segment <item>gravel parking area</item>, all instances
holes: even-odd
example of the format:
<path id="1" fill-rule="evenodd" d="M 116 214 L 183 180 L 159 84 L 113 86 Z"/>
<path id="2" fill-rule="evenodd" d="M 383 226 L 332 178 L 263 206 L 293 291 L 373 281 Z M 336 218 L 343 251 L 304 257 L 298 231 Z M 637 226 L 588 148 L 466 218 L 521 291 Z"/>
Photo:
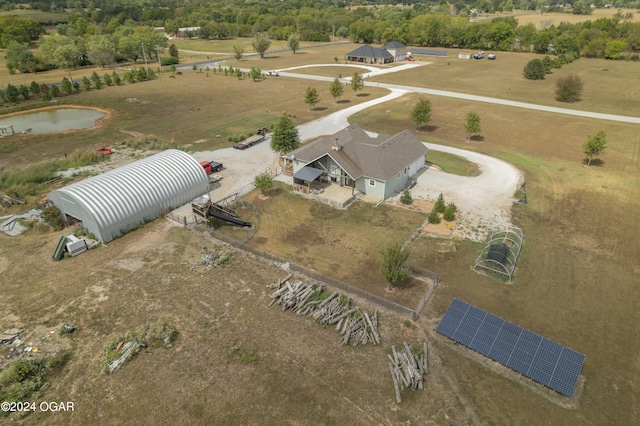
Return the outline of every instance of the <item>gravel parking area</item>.
<path id="1" fill-rule="evenodd" d="M 483 241 L 489 229 L 510 223 L 510 210 L 514 200 L 513 195 L 517 189 L 522 175 L 514 166 L 495 158 L 474 152 L 446 146 L 426 143 L 429 149 L 455 154 L 477 164 L 482 173 L 475 177 L 466 177 L 445 173 L 432 167 L 422 170 L 412 191 L 413 198 L 435 201 L 441 192 L 444 196 L 446 201 L 456 203 L 459 213 L 457 222 L 453 232 L 453 236 Z M 194 157 L 199 161 L 213 160 L 224 163 L 225 169 L 220 173 L 224 178 L 212 187 L 211 198 L 217 200 L 247 189 L 252 183 L 255 176 L 268 170 L 275 170 L 278 164 L 278 156 L 270 149 L 270 135 L 264 142 L 244 150 L 229 148 L 215 151 L 194 153 Z M 302 142 L 334 133 L 348 125 L 348 117 L 356 112 L 403 95 L 406 91 L 393 88 L 389 95 L 342 110 L 298 127 Z M 178 213 L 190 216 L 190 209 L 188 205 L 185 213 Z"/>

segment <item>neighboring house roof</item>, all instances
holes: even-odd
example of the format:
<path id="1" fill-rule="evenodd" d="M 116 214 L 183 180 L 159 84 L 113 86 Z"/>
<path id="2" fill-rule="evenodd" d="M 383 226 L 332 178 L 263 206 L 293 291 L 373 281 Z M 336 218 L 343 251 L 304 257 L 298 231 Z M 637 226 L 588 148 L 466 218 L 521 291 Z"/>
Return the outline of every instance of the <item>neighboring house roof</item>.
<path id="1" fill-rule="evenodd" d="M 363 176 L 383 181 L 387 181 L 418 158 L 426 154 L 428 148 L 407 129 L 393 136 L 383 135 L 371 137 L 357 125 L 350 125 L 334 135 L 315 140 L 289 153 L 295 158 L 308 164 L 328 155 L 353 179 L 357 179 Z M 340 149 L 335 151 L 336 140 Z"/>
<path id="2" fill-rule="evenodd" d="M 387 50 L 380 48 L 373 47 L 367 44 L 358 48 L 347 54 L 348 57 L 353 57 L 376 58 L 394 58 Z"/>
<path id="3" fill-rule="evenodd" d="M 382 47 L 384 49 L 392 49 L 405 48 L 407 47 L 403 44 L 397 41 L 392 41 L 390 42 L 389 42 Z"/>

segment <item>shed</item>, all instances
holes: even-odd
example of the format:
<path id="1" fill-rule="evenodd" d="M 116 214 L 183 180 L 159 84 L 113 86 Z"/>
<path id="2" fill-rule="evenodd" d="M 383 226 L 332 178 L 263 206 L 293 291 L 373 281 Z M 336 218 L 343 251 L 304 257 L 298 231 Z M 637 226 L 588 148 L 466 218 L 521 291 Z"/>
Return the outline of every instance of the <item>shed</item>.
<path id="1" fill-rule="evenodd" d="M 192 200 L 208 192 L 209 188 L 207 175 L 200 163 L 187 153 L 174 149 L 170 149 L 96 176 L 89 178 L 54 191 L 49 195 L 49 199 L 61 212 L 66 223 L 73 221 L 81 221 L 83 226 L 99 240 L 103 242 L 111 241 L 136 227 Z"/>

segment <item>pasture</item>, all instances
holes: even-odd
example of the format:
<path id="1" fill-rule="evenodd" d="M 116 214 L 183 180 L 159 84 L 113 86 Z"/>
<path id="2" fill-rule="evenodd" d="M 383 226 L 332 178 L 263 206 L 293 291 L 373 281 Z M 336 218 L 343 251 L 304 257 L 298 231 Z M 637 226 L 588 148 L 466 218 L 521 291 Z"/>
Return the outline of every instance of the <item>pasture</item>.
<path id="1" fill-rule="evenodd" d="M 414 329 L 390 314 L 384 318 L 384 346 L 427 338 L 434 348 L 426 392 L 410 393 L 400 407 L 395 404 L 383 347 L 368 347 L 354 351 L 336 346 L 334 331 L 276 309 L 267 309 L 269 285 L 286 273 L 238 252 L 224 268 L 208 268 L 198 264 L 202 253 L 220 250 L 216 242 L 199 233 L 156 221 L 97 250 L 55 264 L 46 260 L 60 233 L 31 234 L 13 239 L 1 234 L 0 269 L 9 282 L 6 302 L 0 309 L 6 326 L 58 328 L 63 322 L 78 322 L 81 331 L 72 342 L 74 357 L 48 391 L 58 399 L 75 401 L 83 409 L 70 419 L 78 425 L 95 418 L 111 421 L 154 418 L 157 423 L 234 419 L 242 423 L 282 424 L 283 420 L 305 424 L 329 423 L 528 424 L 544 415 L 548 424 L 637 424 L 640 368 L 637 362 L 639 299 L 635 286 L 640 275 L 640 134 L 636 125 L 603 121 L 432 96 L 432 120 L 417 134 L 422 140 L 479 151 L 508 161 L 524 171 L 529 205 L 513 205 L 513 223 L 524 230 L 525 241 L 513 284 L 501 283 L 470 271 L 481 244 L 422 235 L 410 245 L 410 263 L 439 272 L 442 281 Z M 114 145 L 134 132 L 166 138 L 195 151 L 230 146 L 224 135 L 246 128 L 256 128 L 285 111 L 294 113 L 298 124 L 386 92 L 368 87 L 366 97 L 345 93 L 348 104 L 333 104 L 326 89 L 319 85 L 322 110 L 310 111 L 302 99 L 309 82 L 281 77 L 256 82 L 189 71 L 174 80 L 163 74 L 159 80 L 80 94 L 59 100 L 113 110 L 113 120 L 94 131 L 46 136 L 29 135 L 2 140 L 2 161 L 14 167 L 61 155 L 67 150 Z M 556 71 L 542 83 L 523 80 L 520 70 L 533 55 L 499 54 L 497 61 L 458 61 L 451 55 L 415 71 L 391 74 L 377 80 L 553 105 L 552 75 L 580 71 L 585 81 L 584 101 L 570 107 L 624 115 L 639 110 L 631 63 L 581 59 Z M 585 354 L 584 382 L 574 400 L 568 401 L 493 364 L 479 361 L 433 331 L 454 296 Z M 256 244 L 351 280 L 365 279 L 364 270 L 375 272 L 375 256 L 383 234 L 357 230 L 357 218 L 383 222 L 398 213 L 398 235 L 384 235 L 385 241 L 400 240 L 418 218 L 388 208 L 349 212 L 325 218 L 316 205 L 283 193 L 264 202 L 264 215 L 272 218 L 284 210 L 286 215 L 267 222 Z M 166 319 L 181 332 L 175 348 L 140 355 L 115 376 L 103 376 L 96 370 L 102 343 L 114 333 L 136 327 L 150 318 Z M 419 97 L 415 93 L 367 110 L 350 118 L 367 130 L 391 134 L 407 128 L 416 131 L 409 112 Z M 281 54 L 265 59 L 249 59 L 240 63 L 274 69 L 314 62 L 332 63 L 338 46 Z M 590 168 L 584 167 L 581 147 L 587 136 L 604 127 L 609 141 L 606 152 Z M 354 242 L 340 258 L 314 254 L 314 241 L 326 248 L 332 245 L 331 235 L 348 231 L 351 218 L 355 235 L 337 243 Z M 481 139 L 466 143 L 464 116 L 474 110 L 482 119 Z M 234 356 L 233 346 L 257 355 L 257 364 L 243 362 Z M 29 421 L 69 422 L 38 412 Z M 316 233 L 305 239 L 304 223 Z M 151 410 L 160 404 L 168 409 L 157 413 Z M 285 217 L 294 225 L 284 228 Z"/>

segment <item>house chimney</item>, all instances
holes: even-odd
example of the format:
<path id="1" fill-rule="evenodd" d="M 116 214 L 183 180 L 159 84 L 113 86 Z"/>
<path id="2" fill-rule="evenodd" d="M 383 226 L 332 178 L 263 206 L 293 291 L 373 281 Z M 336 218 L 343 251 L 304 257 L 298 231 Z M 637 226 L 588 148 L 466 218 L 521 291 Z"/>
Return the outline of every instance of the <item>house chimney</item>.
<path id="1" fill-rule="evenodd" d="M 332 150 L 335 151 L 340 151 L 342 148 L 339 144 L 338 138 L 335 138 L 334 146 L 333 144 L 332 146 Z"/>

